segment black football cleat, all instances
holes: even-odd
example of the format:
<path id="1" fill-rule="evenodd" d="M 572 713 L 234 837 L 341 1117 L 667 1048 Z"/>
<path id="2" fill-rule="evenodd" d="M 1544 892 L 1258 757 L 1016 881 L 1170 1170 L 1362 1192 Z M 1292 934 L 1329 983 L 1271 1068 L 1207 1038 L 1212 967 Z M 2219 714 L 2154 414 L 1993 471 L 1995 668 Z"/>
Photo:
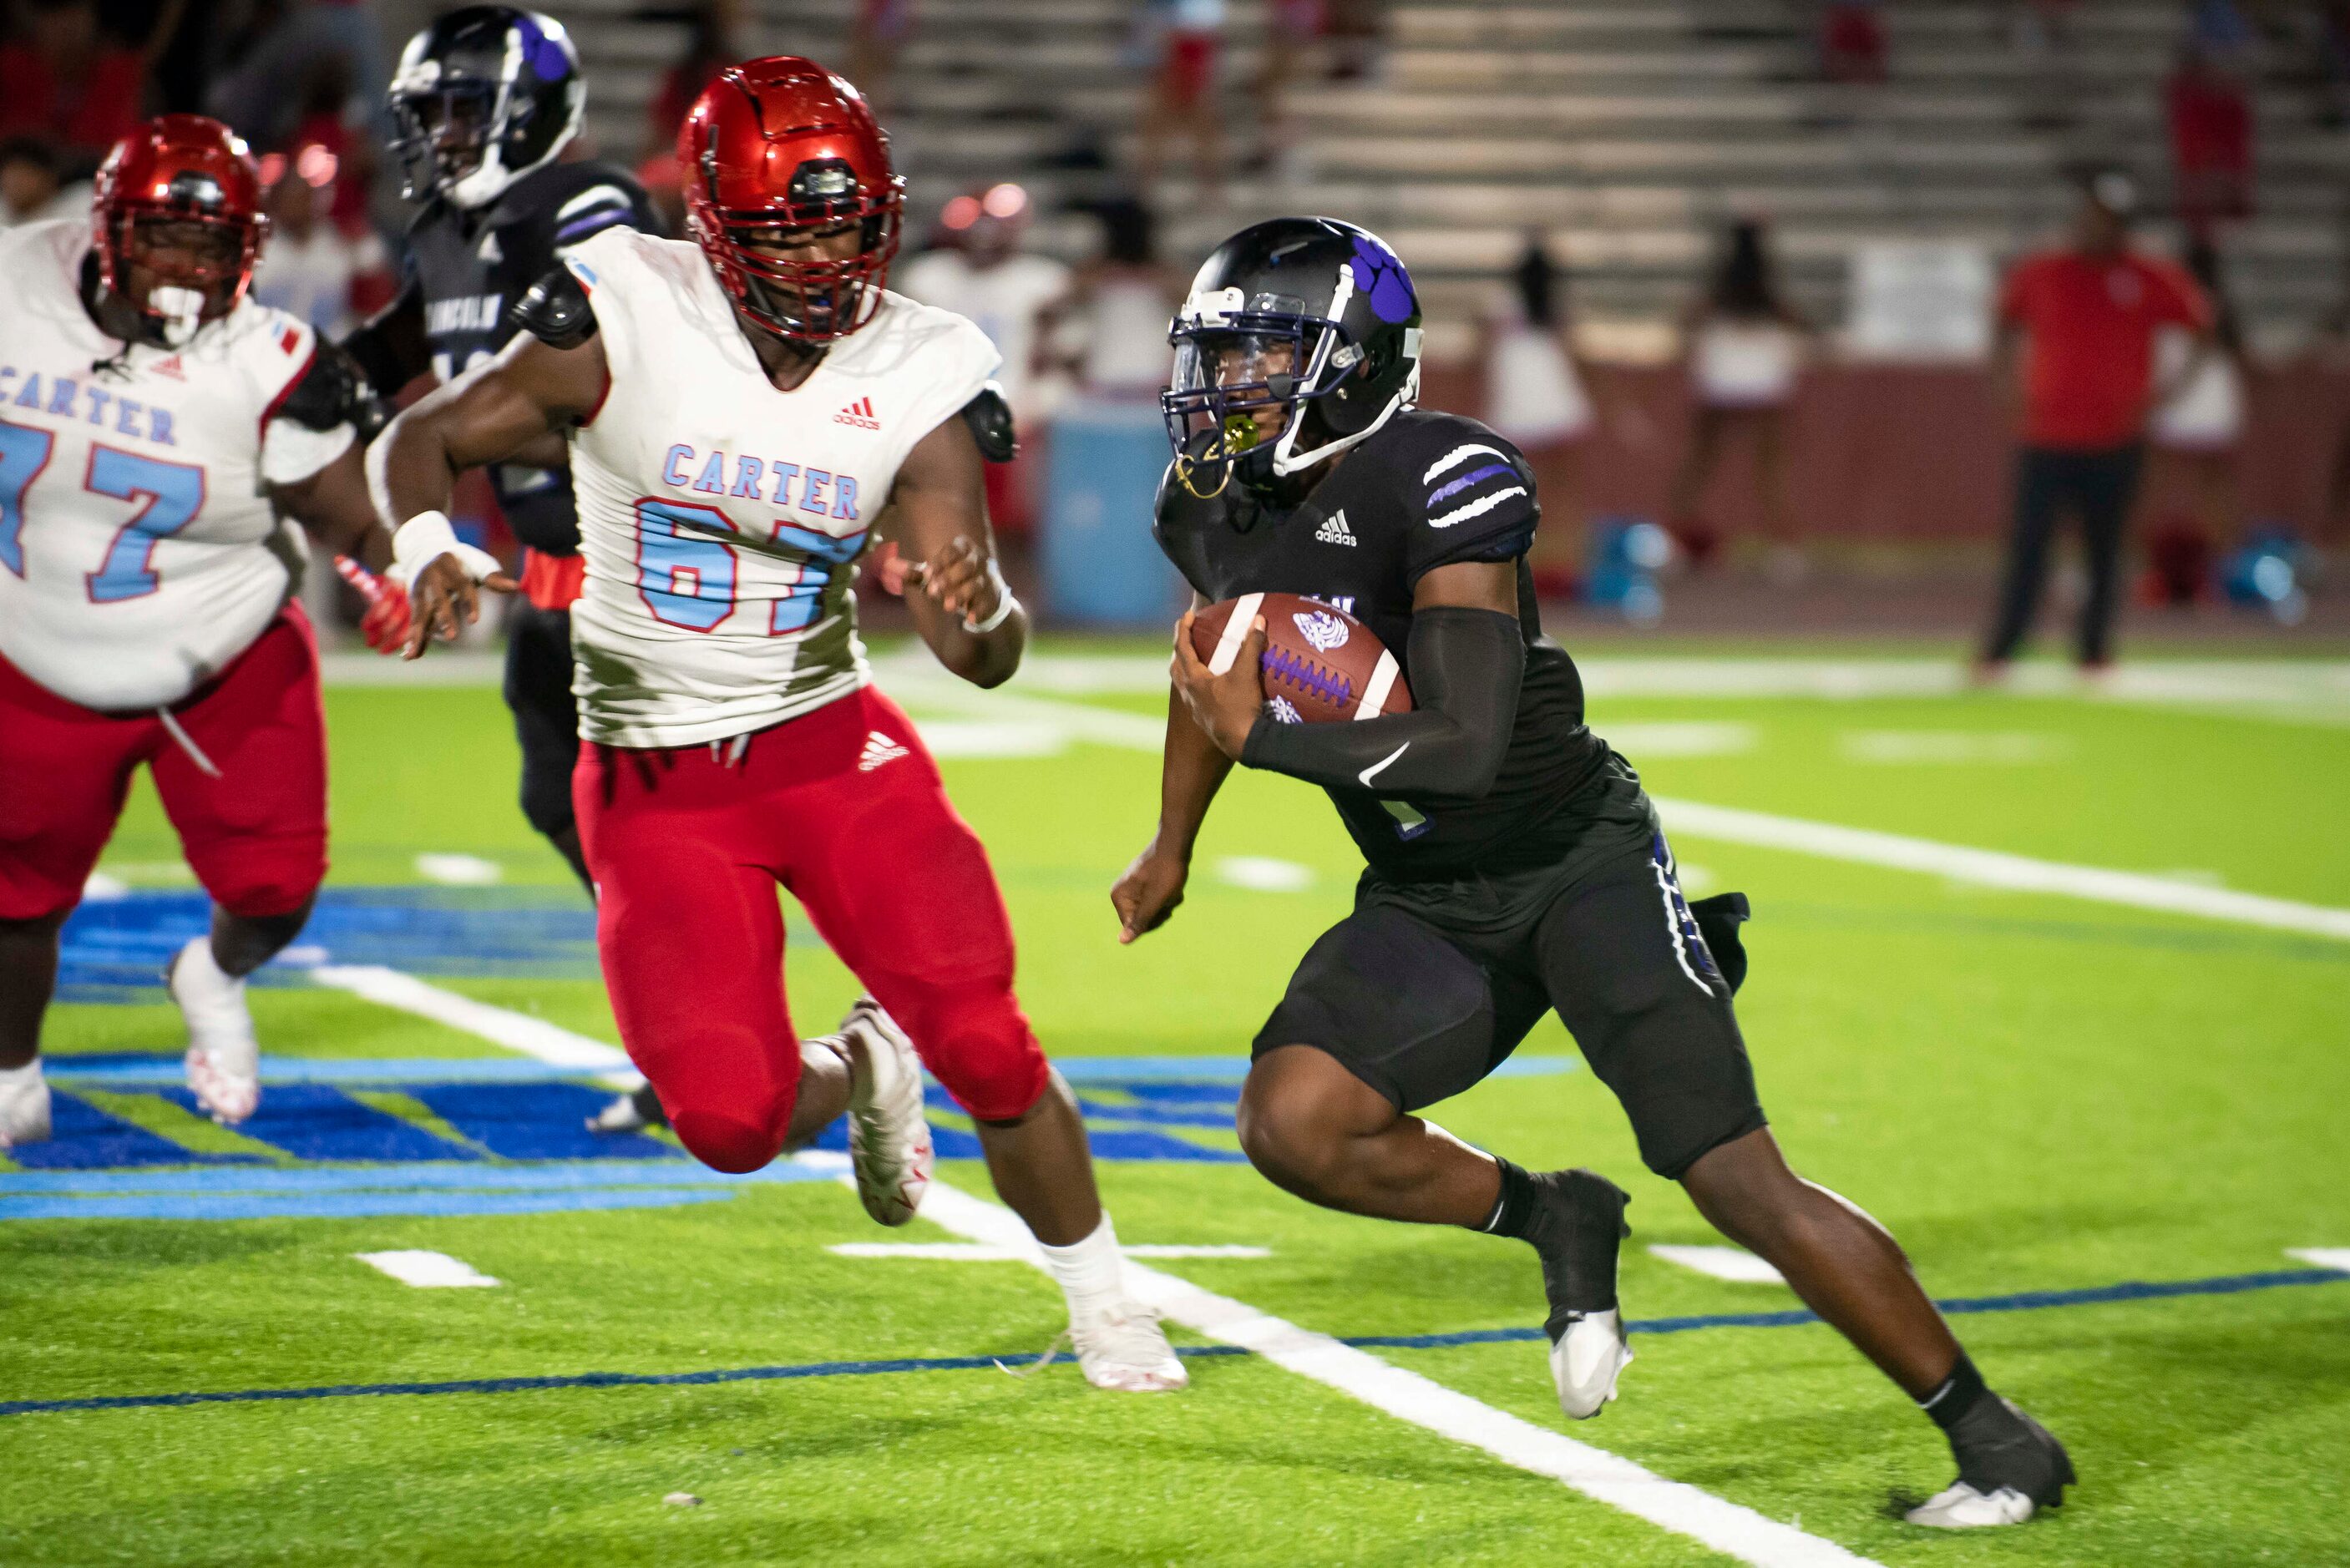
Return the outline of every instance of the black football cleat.
<path id="1" fill-rule="evenodd" d="M 1959 1421 L 1950 1435 L 1960 1474 L 1950 1487 L 1904 1514 L 1909 1523 L 1942 1529 L 1984 1528 L 2023 1523 L 2042 1510 L 2061 1506 L 2065 1488 L 2075 1481 L 2074 1470 L 2063 1444 L 2013 1402 L 1996 1397 L 1985 1399 Z"/>
<path id="2" fill-rule="evenodd" d="M 1629 1195 L 1589 1169 L 1569 1169 L 1532 1176 L 1540 1199 L 1528 1237 L 1540 1256 L 1550 1312 L 1546 1323 L 1552 1375 L 1563 1413 L 1576 1420 L 1596 1417 L 1616 1396 L 1618 1375 L 1633 1357 L 1623 1325 L 1616 1288 L 1618 1251 L 1629 1231 L 1622 1217 Z"/>

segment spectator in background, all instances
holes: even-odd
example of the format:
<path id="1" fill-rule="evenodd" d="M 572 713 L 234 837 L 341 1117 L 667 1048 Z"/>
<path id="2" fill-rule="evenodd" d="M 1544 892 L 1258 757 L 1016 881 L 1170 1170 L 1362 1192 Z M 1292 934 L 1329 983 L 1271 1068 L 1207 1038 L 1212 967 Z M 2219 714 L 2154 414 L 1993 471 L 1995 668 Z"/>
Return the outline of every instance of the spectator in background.
<path id="1" fill-rule="evenodd" d="M 2148 537 L 2148 591 L 2141 597 L 2158 603 L 2187 603 L 2199 597 L 2208 585 L 2214 549 L 2237 533 L 2236 468 L 2245 420 L 2250 362 L 2239 319 L 2225 288 L 2219 251 L 2206 240 L 2189 244 L 2185 265 L 2211 309 L 2212 333 L 2209 352 L 2199 352 L 2197 335 L 2182 326 L 2168 324 L 2158 330 L 2155 345 L 2155 385 L 2171 389 L 2148 421 L 2149 441 L 2158 462 L 2180 475 L 2191 497 L 2189 511 L 2156 520 Z"/>
<path id="2" fill-rule="evenodd" d="M 1888 46 L 1881 5 L 1877 0 L 1829 0 L 1822 11 L 1819 41 L 1822 73 L 1828 81 L 1844 84 L 1882 84 L 1887 77 Z"/>
<path id="3" fill-rule="evenodd" d="M 2193 237 L 2207 241 L 2218 222 L 2251 215 L 2253 163 L 2252 116 L 2247 80 L 2230 61 L 2237 56 L 2201 42 L 2199 38 L 2185 47 L 2166 88 L 2166 105 L 2180 217 Z"/>
<path id="4" fill-rule="evenodd" d="M 1563 272 L 1551 262 L 1542 234 L 1533 232 L 1508 284 L 1494 291 L 1482 327 L 1482 359 L 1486 369 L 1486 422 L 1521 450 L 1540 471 L 1543 520 L 1531 559 L 1537 589 L 1545 597 L 1570 597 L 1575 590 L 1583 522 L 1580 491 L 1582 453 L 1600 423 L 1573 339 Z"/>
<path id="5" fill-rule="evenodd" d="M 1260 67 L 1251 88 L 1257 119 L 1258 151 L 1249 161 L 1250 171 L 1269 171 L 1284 185 L 1302 184 L 1311 176 L 1305 148 L 1287 96 L 1305 69 L 1308 55 L 1324 28 L 1324 0 L 1269 0 Z"/>
<path id="6" fill-rule="evenodd" d="M 1732 224 L 1712 278 L 1703 294 L 1684 312 L 1679 326 L 1695 410 L 1691 437 L 1670 491 L 1669 526 L 1694 565 L 1703 565 L 1720 546 L 1721 533 L 1700 516 L 1698 504 L 1725 450 L 1737 440 L 1751 444 L 1773 576 L 1786 581 L 1801 576 L 1804 568 L 1786 490 L 1786 434 L 1794 396 L 1814 328 L 1785 298 L 1763 222 L 1746 218 Z"/>
<path id="7" fill-rule="evenodd" d="M 1071 274 L 1064 263 L 1021 249 L 1034 212 L 1024 188 L 1003 182 L 957 196 L 946 205 L 941 222 L 946 243 L 907 262 L 893 279 L 899 291 L 918 301 L 962 315 L 978 325 L 1003 357 L 997 379 L 1014 413 L 1024 451 L 1013 464 L 987 464 L 988 502 L 997 526 L 1014 534 L 1026 532 L 1033 518 L 1031 439 L 1051 410 L 1038 371 L 1046 369 L 1042 325 L 1071 288 Z"/>
<path id="8" fill-rule="evenodd" d="M 2023 258 L 2009 274 L 1999 304 L 1995 381 L 2003 393 L 2022 395 L 2013 529 L 1994 619 L 1977 667 L 1981 679 L 2001 676 L 2030 629 L 2045 580 L 2050 544 L 2062 514 L 2077 514 L 2085 538 L 2090 587 L 2082 609 L 2075 650 L 2085 670 L 2098 672 L 2109 665 L 2116 576 L 2125 525 L 2137 488 L 2147 414 L 2172 399 L 2209 351 L 2212 329 L 2210 306 L 2198 285 L 2175 265 L 2135 252 L 2128 242 L 2137 193 L 2126 176 L 2107 171 L 2086 183 L 2067 244 Z M 2157 385 L 2154 338 L 2166 325 L 2182 328 L 2192 337 L 2191 351 L 2172 383 Z"/>
<path id="9" fill-rule="evenodd" d="M 665 70 L 647 109 L 643 148 L 636 172 L 669 234 L 684 233 L 684 206 L 681 171 L 676 163 L 675 146 L 680 126 L 701 92 L 727 67 L 750 57 L 742 38 L 744 7 L 742 0 L 704 0 L 688 14 L 689 32 L 683 54 Z M 656 13 L 665 20 L 676 20 L 674 12 Z"/>
<path id="10" fill-rule="evenodd" d="M 255 299 L 298 317 L 328 337 L 339 339 L 355 327 L 367 309 L 385 301 L 360 297 L 366 282 L 372 274 L 378 295 L 386 294 L 387 255 L 380 239 L 362 223 L 353 235 L 333 221 L 338 169 L 338 156 L 324 144 L 311 141 L 291 154 L 269 152 L 259 162 L 271 228 L 250 286 Z"/>
<path id="11" fill-rule="evenodd" d="M 50 142 L 38 137 L 17 136 L 0 142 L 0 230 L 60 218 L 88 216 L 92 192 L 88 182 L 65 183 L 59 156 Z"/>
<path id="12" fill-rule="evenodd" d="M 1099 254 L 1077 273 L 1073 289 L 1045 311 L 1043 330 L 1051 354 L 1089 402 L 1156 406 L 1171 371 L 1173 353 L 1168 339 L 1169 324 L 1181 297 L 1183 281 L 1159 259 L 1155 218 L 1147 205 L 1131 198 L 1115 198 L 1094 208 L 1102 227 Z"/>
<path id="13" fill-rule="evenodd" d="M 102 33 L 94 0 L 15 0 L 13 34 L 0 47 L 0 137 L 27 135 L 46 139 L 57 151 L 66 173 L 76 177 L 94 170 L 114 142 L 130 130 L 142 118 L 145 65 L 140 52 L 109 40 Z"/>
<path id="14" fill-rule="evenodd" d="M 871 103 L 878 117 L 886 118 L 891 107 L 895 71 L 901 51 L 916 23 L 914 0 L 859 0 L 847 47 L 846 74 Z"/>
<path id="15" fill-rule="evenodd" d="M 2027 124 L 2051 129 L 2070 122 L 2075 112 L 2074 106 L 2078 76 L 2074 22 L 2081 0 L 2012 0 L 2010 32 L 2014 49 L 2026 68 L 2026 84 L 2023 117 Z"/>
<path id="16" fill-rule="evenodd" d="M 1222 202 L 1222 132 L 1214 89 L 1226 16 L 1225 0 L 1149 0 L 1162 16 L 1161 52 L 1142 122 L 1139 176 L 1146 200 L 1155 195 L 1158 177 L 1166 161 L 1169 143 L 1180 133 L 1190 137 L 1200 202 L 1212 207 Z"/>

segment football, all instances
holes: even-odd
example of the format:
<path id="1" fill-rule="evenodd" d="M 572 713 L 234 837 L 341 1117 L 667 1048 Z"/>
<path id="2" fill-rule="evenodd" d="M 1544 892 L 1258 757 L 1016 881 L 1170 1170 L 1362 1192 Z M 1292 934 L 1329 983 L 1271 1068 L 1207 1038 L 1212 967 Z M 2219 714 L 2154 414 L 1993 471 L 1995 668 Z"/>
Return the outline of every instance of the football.
<path id="1" fill-rule="evenodd" d="M 1255 618 L 1265 621 L 1266 641 L 1262 659 L 1265 694 L 1276 717 L 1289 723 L 1348 721 L 1410 711 L 1413 699 L 1395 657 L 1366 625 L 1331 606 L 1294 593 L 1250 594 L 1201 608 L 1191 621 L 1194 650 L 1216 675 L 1229 671 Z"/>

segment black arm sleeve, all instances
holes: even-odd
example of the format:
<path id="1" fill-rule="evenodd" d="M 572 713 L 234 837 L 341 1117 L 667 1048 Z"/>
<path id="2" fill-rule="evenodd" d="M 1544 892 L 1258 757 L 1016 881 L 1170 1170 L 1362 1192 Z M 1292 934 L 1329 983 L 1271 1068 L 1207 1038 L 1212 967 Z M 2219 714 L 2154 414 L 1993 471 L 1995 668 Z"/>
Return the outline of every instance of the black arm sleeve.
<path id="1" fill-rule="evenodd" d="M 424 314 L 421 286 L 412 276 L 391 303 L 345 338 L 341 346 L 356 363 L 378 395 L 390 399 L 431 366 L 431 351 L 424 331 Z"/>
<path id="2" fill-rule="evenodd" d="M 1250 733 L 1241 759 L 1245 765 L 1275 771 L 1333 789 L 1369 789 L 1381 795 L 1460 801 L 1475 801 L 1490 792 L 1510 746 L 1523 670 L 1524 645 L 1518 618 L 1493 610 L 1440 606 L 1413 613 L 1408 662 L 1416 705 L 1414 711 L 1357 722 L 1291 724 L 1261 715 Z"/>

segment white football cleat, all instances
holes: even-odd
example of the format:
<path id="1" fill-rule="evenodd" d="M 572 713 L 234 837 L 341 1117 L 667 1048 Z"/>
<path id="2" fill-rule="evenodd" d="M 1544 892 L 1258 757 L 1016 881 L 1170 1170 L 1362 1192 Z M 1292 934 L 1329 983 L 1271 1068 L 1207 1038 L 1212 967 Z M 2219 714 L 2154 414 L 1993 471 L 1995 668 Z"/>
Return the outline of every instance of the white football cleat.
<path id="1" fill-rule="evenodd" d="M 1941 1529 L 1972 1529 L 2020 1524 L 2030 1520 L 2037 1510 L 2032 1499 L 2012 1487 L 2002 1487 L 1988 1496 L 1966 1481 L 1959 1481 L 1903 1516 L 1911 1524 Z"/>
<path id="2" fill-rule="evenodd" d="M 182 1012 L 189 1032 L 190 1044 L 185 1061 L 187 1082 L 203 1109 L 221 1125 L 233 1126 L 248 1118 L 258 1106 L 258 1044 L 244 998 L 245 981 L 222 972 L 213 959 L 208 936 L 199 936 L 181 949 L 164 973 L 167 990 Z"/>
<path id="3" fill-rule="evenodd" d="M 1091 1386 L 1112 1391 L 1148 1392 L 1178 1390 L 1188 1386 L 1188 1373 L 1165 1337 L 1157 1310 L 1124 1302 L 1111 1310 L 1089 1315 L 1082 1322 L 1073 1319 L 1069 1333 L 1082 1373 Z"/>
<path id="4" fill-rule="evenodd" d="M 843 1023 L 841 1035 L 849 1063 L 848 1141 L 858 1191 L 868 1214 L 883 1226 L 903 1226 L 914 1217 L 931 1181 L 934 1143 L 923 1113 L 922 1071 L 912 1044 L 889 1015 L 870 996 L 860 998 Z"/>
<path id="5" fill-rule="evenodd" d="M 1550 1347 L 1550 1366 L 1561 1408 L 1571 1418 L 1581 1420 L 1596 1416 L 1617 1397 L 1617 1383 L 1621 1371 L 1634 1359 L 1618 1309 L 1604 1312 L 1572 1315 L 1565 1332 Z"/>
<path id="6" fill-rule="evenodd" d="M 0 1073 L 0 1151 L 48 1140 L 52 1130 L 50 1094 L 36 1057 L 26 1068 Z"/>
<path id="7" fill-rule="evenodd" d="M 586 1129 L 592 1133 L 608 1136 L 641 1132 L 649 1127 L 667 1126 L 666 1116 L 654 1091 L 649 1084 L 628 1094 L 620 1095 L 596 1114 L 585 1119 Z"/>

